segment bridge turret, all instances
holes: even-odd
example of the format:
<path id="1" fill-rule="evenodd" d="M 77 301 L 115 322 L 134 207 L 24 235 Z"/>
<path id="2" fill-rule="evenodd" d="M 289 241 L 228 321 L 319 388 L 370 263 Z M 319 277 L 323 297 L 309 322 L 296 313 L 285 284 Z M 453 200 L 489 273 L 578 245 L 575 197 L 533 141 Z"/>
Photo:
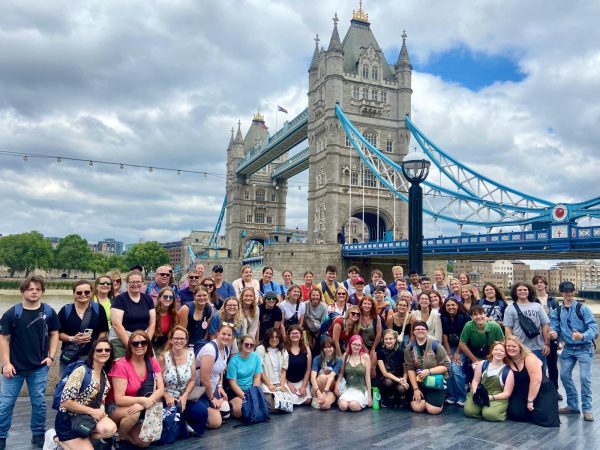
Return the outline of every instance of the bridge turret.
<path id="1" fill-rule="evenodd" d="M 403 41 L 402 45 L 397 61 L 395 65 L 396 77 L 399 83 L 401 88 L 411 88 L 412 67 L 409 55 L 406 44 L 406 40 L 407 36 L 406 31 L 403 31 L 402 36 Z"/>

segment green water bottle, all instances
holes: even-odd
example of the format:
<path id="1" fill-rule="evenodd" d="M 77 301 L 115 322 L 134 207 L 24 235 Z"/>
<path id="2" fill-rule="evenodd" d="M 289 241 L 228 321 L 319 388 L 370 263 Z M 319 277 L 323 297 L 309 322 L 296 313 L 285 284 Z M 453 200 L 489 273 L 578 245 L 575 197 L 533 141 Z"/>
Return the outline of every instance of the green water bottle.
<path id="1" fill-rule="evenodd" d="M 380 409 L 380 403 L 381 395 L 378 387 L 374 387 L 373 390 L 373 396 L 372 407 L 375 411 Z"/>

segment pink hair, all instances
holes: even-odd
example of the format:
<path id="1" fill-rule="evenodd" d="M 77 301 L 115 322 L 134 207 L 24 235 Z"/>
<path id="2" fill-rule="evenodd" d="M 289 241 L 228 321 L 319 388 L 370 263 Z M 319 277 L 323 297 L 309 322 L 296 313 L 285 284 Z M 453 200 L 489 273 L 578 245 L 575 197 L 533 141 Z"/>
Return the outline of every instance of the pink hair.
<path id="1" fill-rule="evenodd" d="M 349 349 L 348 354 L 349 355 L 351 354 L 352 350 L 351 346 L 355 341 L 359 341 L 361 344 L 361 348 L 359 352 L 360 356 L 361 355 L 368 352 L 364 344 L 364 342 L 361 336 L 359 335 L 354 335 L 349 339 L 347 348 Z"/>

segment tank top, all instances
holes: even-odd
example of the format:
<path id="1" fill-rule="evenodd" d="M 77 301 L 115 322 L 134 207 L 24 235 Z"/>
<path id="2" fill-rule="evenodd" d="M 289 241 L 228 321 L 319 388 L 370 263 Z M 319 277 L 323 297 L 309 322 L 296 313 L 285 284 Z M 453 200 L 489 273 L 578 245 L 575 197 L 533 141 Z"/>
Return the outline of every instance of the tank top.
<path id="1" fill-rule="evenodd" d="M 504 364 L 498 368 L 494 368 L 490 363 L 483 374 L 482 379 L 482 383 L 490 395 L 498 394 L 502 392 L 504 384 L 502 378 L 502 372 L 505 366 Z"/>
<path id="2" fill-rule="evenodd" d="M 397 326 L 395 322 L 396 318 L 394 316 L 394 321 L 392 327 L 393 330 L 400 334 L 402 333 L 402 324 L 404 323 L 404 319 L 401 319 L 401 323 Z M 404 330 L 404 334 L 406 337 L 406 335 L 410 336 L 411 328 L 410 318 L 406 321 L 406 325 Z"/>
<path id="3" fill-rule="evenodd" d="M 512 369 L 514 377 L 514 388 L 513 395 L 523 398 L 523 397 L 527 397 L 529 389 L 530 378 L 527 371 L 525 367 L 519 371 Z"/>
<path id="4" fill-rule="evenodd" d="M 286 374 L 287 378 L 290 382 L 295 383 L 302 381 L 304 377 L 308 363 L 307 358 L 307 352 L 301 352 L 297 355 L 295 355 L 290 351 L 288 351 L 289 359 L 288 364 L 288 368 Z"/>
<path id="5" fill-rule="evenodd" d="M 346 364 L 345 371 L 345 375 L 347 388 L 354 388 L 359 390 L 362 392 L 366 391 L 365 376 L 365 367 L 361 362 L 356 366 L 352 366 L 348 363 Z"/>
<path id="6" fill-rule="evenodd" d="M 373 321 L 371 319 L 368 326 L 366 327 L 361 327 L 360 335 L 361 335 L 365 343 L 365 346 L 370 350 L 374 342 L 376 331 L 373 325 Z"/>
<path id="7" fill-rule="evenodd" d="M 165 365 L 165 369 L 163 373 L 164 384 L 165 386 L 165 391 L 177 399 L 179 398 L 186 387 L 188 382 L 192 376 L 192 371 L 191 371 L 194 355 L 192 350 L 188 350 L 186 360 L 184 364 L 176 366 L 173 363 L 173 361 L 170 350 L 164 353 Z"/>

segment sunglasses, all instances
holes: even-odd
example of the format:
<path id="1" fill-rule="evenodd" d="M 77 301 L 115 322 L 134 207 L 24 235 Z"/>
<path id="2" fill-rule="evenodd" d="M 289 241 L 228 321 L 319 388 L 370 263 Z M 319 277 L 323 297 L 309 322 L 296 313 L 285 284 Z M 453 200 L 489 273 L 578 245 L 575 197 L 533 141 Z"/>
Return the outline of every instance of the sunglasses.
<path id="1" fill-rule="evenodd" d="M 252 343 L 245 343 L 244 342 L 243 347 L 248 348 L 252 348 L 256 345 Z"/>
<path id="2" fill-rule="evenodd" d="M 77 296 L 88 296 L 92 293 L 91 292 L 90 290 L 87 290 L 83 291 L 76 291 L 75 294 Z"/>
<path id="3" fill-rule="evenodd" d="M 113 281 L 113 283 L 120 283 L 123 281 L 120 279 L 115 279 L 111 281 Z"/>
<path id="4" fill-rule="evenodd" d="M 351 317 L 352 316 L 357 316 L 361 314 L 357 312 L 356 312 L 350 312 Z"/>
<path id="5" fill-rule="evenodd" d="M 341 292 L 340 292 L 335 295 L 339 296 L 345 296 L 348 294 Z"/>
<path id="6" fill-rule="evenodd" d="M 215 273 L 223 273 L 223 269 L 217 269 L 212 271 Z"/>
<path id="7" fill-rule="evenodd" d="M 131 343 L 131 346 L 134 347 L 145 347 L 148 345 L 148 341 L 147 340 L 143 340 L 141 341 L 135 341 Z"/>
<path id="8" fill-rule="evenodd" d="M 101 286 L 111 286 L 112 284 L 112 282 L 99 282 L 98 285 Z"/>
<path id="9" fill-rule="evenodd" d="M 95 353 L 108 353 L 108 354 L 112 352 L 112 349 L 110 348 L 96 348 L 95 351 Z"/>
<path id="10" fill-rule="evenodd" d="M 203 284 L 204 287 L 209 288 L 214 288 L 214 284 Z"/>
<path id="11" fill-rule="evenodd" d="M 200 277 L 198 276 L 188 276 L 188 279 L 193 280 L 200 279 Z"/>
<path id="12" fill-rule="evenodd" d="M 234 324 L 230 322 L 224 322 L 223 320 L 222 324 L 225 325 L 226 325 L 233 328 L 234 326 Z"/>
<path id="13" fill-rule="evenodd" d="M 166 277 L 170 276 L 170 273 L 158 273 L 157 275 L 162 277 Z"/>
<path id="14" fill-rule="evenodd" d="M 173 300 L 175 299 L 174 295 L 162 295 L 162 299 L 165 300 Z"/>
<path id="15" fill-rule="evenodd" d="M 275 297 L 269 297 L 265 298 L 265 301 L 277 301 L 277 298 Z"/>

